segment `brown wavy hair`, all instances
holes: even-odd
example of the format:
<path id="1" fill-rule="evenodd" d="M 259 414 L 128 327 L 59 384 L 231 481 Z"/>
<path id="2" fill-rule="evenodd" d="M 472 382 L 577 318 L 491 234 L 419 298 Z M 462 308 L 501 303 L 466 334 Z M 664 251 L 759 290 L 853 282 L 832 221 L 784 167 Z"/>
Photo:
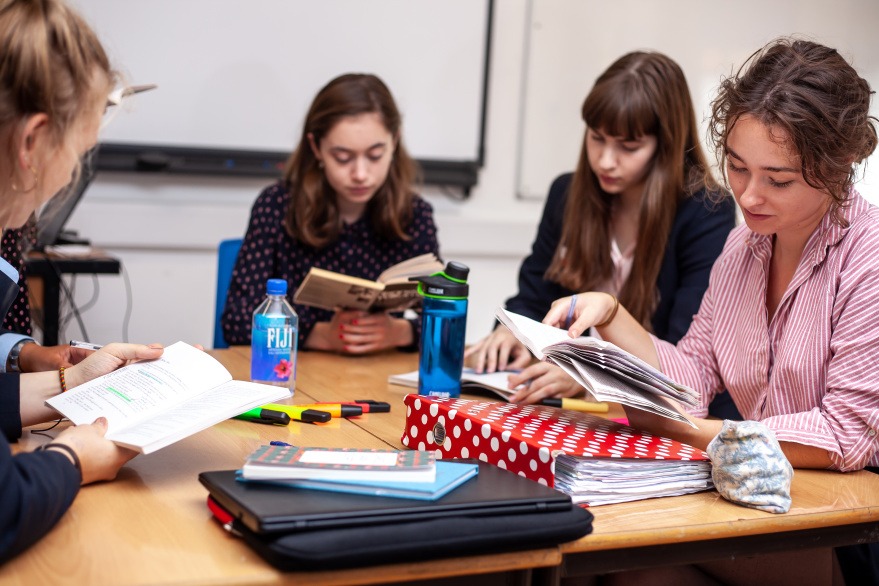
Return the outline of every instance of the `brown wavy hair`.
<path id="1" fill-rule="evenodd" d="M 32 114 L 45 113 L 48 117 L 50 135 L 59 147 L 65 148 L 69 132 L 83 114 L 96 105 L 96 100 L 105 99 L 117 77 L 97 36 L 78 14 L 60 0 L 0 0 L 0 119 L 0 141 L 6 156 L 0 157 L 0 173 L 5 187 L 30 180 L 19 177 L 21 170 L 14 163 L 17 159 L 17 147 L 24 120 Z M 105 83 L 95 83 L 98 78 Z"/>
<path id="2" fill-rule="evenodd" d="M 713 102 L 709 129 L 725 178 L 728 136 L 737 121 L 744 115 L 753 116 L 768 127 L 781 130 L 783 138 L 800 158 L 803 178 L 810 186 L 828 193 L 831 198 L 830 213 L 837 224 L 845 224 L 840 211 L 847 203 L 849 192 L 856 179 L 856 165 L 863 161 L 875 150 L 877 143 L 876 118 L 868 114 L 872 92 L 869 85 L 836 50 L 811 41 L 791 38 L 778 38 L 752 54 L 735 75 L 722 81 L 718 95 Z"/>
<path id="3" fill-rule="evenodd" d="M 310 133 L 317 145 L 342 118 L 369 113 L 379 113 L 385 127 L 395 138 L 396 145 L 387 178 L 368 204 L 365 212 L 378 236 L 388 239 L 410 239 L 407 229 L 413 218 L 414 185 L 419 177 L 418 167 L 404 147 L 401 135 L 401 117 L 392 95 L 387 87 L 377 76 L 368 74 L 345 74 L 332 80 L 317 93 L 306 116 L 298 146 L 286 163 L 283 178 L 291 197 L 284 223 L 287 232 L 294 238 L 316 248 L 322 248 L 336 241 L 341 229 L 341 220 L 334 192 L 311 149 L 308 139 Z"/>
<path id="4" fill-rule="evenodd" d="M 640 51 L 626 54 L 615 62 L 597 79 L 582 105 L 582 118 L 588 127 L 612 135 L 633 139 L 646 135 L 657 136 L 657 148 L 647 176 L 640 210 L 638 235 L 631 272 L 619 294 L 620 301 L 642 325 L 649 329 L 651 317 L 658 301 L 656 283 L 668 238 L 679 202 L 703 188 L 717 190 L 717 185 L 710 177 L 706 158 L 701 147 L 694 109 L 685 76 L 676 62 L 661 53 Z M 567 198 L 564 223 L 560 243 L 545 277 L 573 290 L 593 290 L 612 277 L 613 267 L 610 252 L 610 227 L 613 196 L 603 191 L 589 164 L 587 149 L 587 131 Z"/>

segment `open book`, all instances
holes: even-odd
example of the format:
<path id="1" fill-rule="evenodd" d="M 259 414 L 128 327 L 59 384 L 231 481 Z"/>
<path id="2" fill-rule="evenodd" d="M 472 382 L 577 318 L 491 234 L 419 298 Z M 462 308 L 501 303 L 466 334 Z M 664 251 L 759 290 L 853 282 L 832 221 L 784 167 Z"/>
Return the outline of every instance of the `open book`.
<path id="1" fill-rule="evenodd" d="M 698 405 L 698 396 L 694 390 L 676 383 L 644 361 L 609 342 L 592 337 L 571 338 L 565 330 L 546 325 L 521 315 L 499 308 L 495 315 L 537 358 L 557 365 L 582 386 L 599 401 L 616 402 L 693 425 L 670 404 L 665 399 L 669 399 L 690 405 Z"/>
<path id="2" fill-rule="evenodd" d="M 472 368 L 466 367 L 462 370 L 461 380 L 462 392 L 498 397 L 507 402 L 516 391 L 507 387 L 507 378 L 516 371 L 499 371 L 492 373 L 477 374 Z M 387 383 L 416 388 L 418 387 L 418 370 L 406 373 L 389 375 Z"/>
<path id="3" fill-rule="evenodd" d="M 243 412 L 291 396 L 288 388 L 234 380 L 229 372 L 212 356 L 183 342 L 178 342 L 165 348 L 162 358 L 152 361 L 138 362 L 121 368 L 49 399 L 45 402 L 76 424 L 91 423 L 100 416 L 106 417 L 109 424 L 106 437 L 119 445 L 144 453 L 150 453 Z"/>
<path id="4" fill-rule="evenodd" d="M 445 266 L 431 252 L 407 260 L 392 266 L 384 271 L 376 281 L 350 276 L 314 267 L 310 269 L 295 293 L 294 298 L 295 303 L 332 310 L 338 307 L 353 309 L 379 311 L 399 311 L 418 304 L 417 283 L 409 280 L 410 277 L 427 276 L 442 270 Z"/>

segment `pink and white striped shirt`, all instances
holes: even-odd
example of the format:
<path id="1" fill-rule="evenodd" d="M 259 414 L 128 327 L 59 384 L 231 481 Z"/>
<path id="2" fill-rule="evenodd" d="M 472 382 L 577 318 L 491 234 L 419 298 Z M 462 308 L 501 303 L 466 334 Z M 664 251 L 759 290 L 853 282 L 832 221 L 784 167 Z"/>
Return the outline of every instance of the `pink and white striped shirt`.
<path id="1" fill-rule="evenodd" d="M 879 465 L 879 254 L 879 210 L 853 191 L 843 215 L 850 225 L 842 229 L 826 215 L 807 242 L 800 263 L 771 321 L 767 323 L 766 288 L 773 239 L 754 233 L 743 224 L 732 231 L 711 273 L 709 286 L 688 332 L 676 346 L 653 337 L 663 371 L 674 379 L 699 391 L 702 405 L 691 412 L 703 418 L 714 395 L 726 387 L 744 418 L 764 422 L 776 435 L 776 439 L 827 449 L 835 469 L 846 471 Z"/>

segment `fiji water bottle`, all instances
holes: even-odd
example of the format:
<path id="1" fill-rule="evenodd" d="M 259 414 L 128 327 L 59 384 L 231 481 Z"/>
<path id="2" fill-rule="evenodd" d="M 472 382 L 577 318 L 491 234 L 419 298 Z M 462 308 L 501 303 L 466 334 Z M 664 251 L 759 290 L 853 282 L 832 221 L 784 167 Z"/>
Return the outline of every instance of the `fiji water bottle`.
<path id="1" fill-rule="evenodd" d="M 419 395 L 459 398 L 464 357 L 466 324 L 469 287 L 467 283 L 469 268 L 461 263 L 449 262 L 443 271 L 427 277 L 418 278 L 419 283 L 418 290 L 423 297 L 422 332 L 419 365 Z"/>
<path id="2" fill-rule="evenodd" d="M 252 343 L 251 377 L 252 381 L 282 386 L 289 386 L 293 391 L 295 378 L 298 335 L 298 315 L 286 299 L 287 283 L 285 279 L 269 279 L 267 283 L 267 297 L 254 311 L 252 325 Z"/>

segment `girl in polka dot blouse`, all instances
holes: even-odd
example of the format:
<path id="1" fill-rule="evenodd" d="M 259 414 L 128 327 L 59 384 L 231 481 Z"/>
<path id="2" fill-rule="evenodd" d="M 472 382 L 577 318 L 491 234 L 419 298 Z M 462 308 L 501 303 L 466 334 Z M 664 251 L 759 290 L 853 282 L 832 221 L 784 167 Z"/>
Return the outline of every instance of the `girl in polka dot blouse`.
<path id="1" fill-rule="evenodd" d="M 440 254 L 431 206 L 413 192 L 418 169 L 402 144 L 400 115 L 390 91 L 377 76 L 364 74 L 345 74 L 329 82 L 315 97 L 305 119 L 299 144 L 288 161 L 282 179 L 262 192 L 252 207 L 249 225 L 234 269 L 222 318 L 224 337 L 229 344 L 250 344 L 252 311 L 264 298 L 267 279 L 280 278 L 287 280 L 290 300 L 311 266 L 374 281 L 382 271 L 399 262 L 429 252 Z M 391 348 L 415 348 L 419 339 L 420 319 L 408 320 L 399 315 L 346 310 L 328 311 L 296 304 L 295 308 L 299 316 L 299 347 L 359 354 Z"/>

